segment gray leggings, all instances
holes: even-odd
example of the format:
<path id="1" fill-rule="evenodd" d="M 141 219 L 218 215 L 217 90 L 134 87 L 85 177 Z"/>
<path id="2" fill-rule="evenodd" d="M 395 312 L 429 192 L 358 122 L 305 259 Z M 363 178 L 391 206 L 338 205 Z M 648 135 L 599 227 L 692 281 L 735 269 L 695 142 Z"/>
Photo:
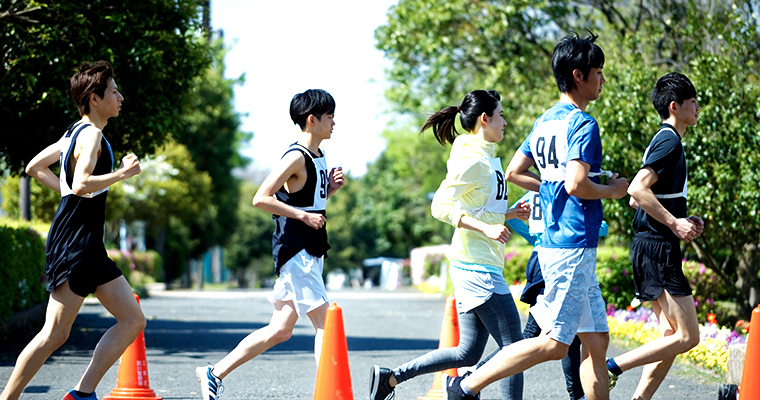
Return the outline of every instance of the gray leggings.
<path id="1" fill-rule="evenodd" d="M 486 302 L 464 314 L 458 314 L 459 330 L 460 339 L 457 347 L 438 349 L 427 353 L 394 369 L 393 372 L 398 383 L 402 382 L 422 374 L 431 373 L 451 368 L 456 368 L 476 365 L 483 354 L 488 338 L 489 333 L 496 341 L 500 349 L 522 338 L 520 318 L 511 294 L 502 295 L 493 294 Z M 500 380 L 502 396 L 504 400 L 522 400 L 523 384 L 523 374 L 521 373 Z"/>

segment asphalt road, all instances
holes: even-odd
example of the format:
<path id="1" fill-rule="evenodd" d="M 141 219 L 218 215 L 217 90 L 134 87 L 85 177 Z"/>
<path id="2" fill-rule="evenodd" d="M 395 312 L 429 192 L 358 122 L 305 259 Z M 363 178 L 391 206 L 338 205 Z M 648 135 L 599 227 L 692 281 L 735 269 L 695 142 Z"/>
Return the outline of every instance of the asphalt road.
<path id="1" fill-rule="evenodd" d="M 199 388 L 194 372 L 195 367 L 218 361 L 249 333 L 268 324 L 272 309 L 266 298 L 267 291 L 168 291 L 155 293 L 140 302 L 149 322 L 145 331 L 150 387 L 165 399 L 199 399 Z M 444 296 L 407 292 L 387 292 L 375 290 L 329 292 L 330 300 L 342 308 L 349 353 L 349 361 L 354 399 L 368 399 L 369 368 L 374 364 L 392 368 L 437 347 L 445 303 Z M 225 380 L 224 399 L 312 399 L 317 368 L 313 354 L 313 328 L 308 318 L 300 318 L 290 340 L 273 348 L 234 371 Z M 104 331 L 113 324 L 113 319 L 98 302 L 88 300 L 77 319 L 68 342 L 53 355 L 31 382 L 21 400 L 60 399 L 79 379 L 87 364 L 93 348 Z M 665 399 L 714 400 L 717 396 L 716 384 L 702 377 L 683 373 L 683 367 L 675 366 L 654 398 Z M 566 399 L 565 385 L 559 361 L 539 365 L 525 372 L 524 399 Z M 426 394 L 433 384 L 433 375 L 429 374 L 407 381 L 397 387 L 396 400 L 415 399 Z M 27 339 L 0 344 L 0 382 L 6 383 L 16 359 Z M 640 375 L 640 368 L 624 374 L 611 394 L 611 399 L 629 399 Z M 118 365 L 114 365 L 98 386 L 97 392 L 101 398 L 115 388 Z M 482 399 L 502 399 L 497 385 L 493 385 L 482 392 Z M 490 339 L 485 355 L 495 349 L 495 343 Z M 620 354 L 622 350 L 610 347 L 608 355 Z"/>

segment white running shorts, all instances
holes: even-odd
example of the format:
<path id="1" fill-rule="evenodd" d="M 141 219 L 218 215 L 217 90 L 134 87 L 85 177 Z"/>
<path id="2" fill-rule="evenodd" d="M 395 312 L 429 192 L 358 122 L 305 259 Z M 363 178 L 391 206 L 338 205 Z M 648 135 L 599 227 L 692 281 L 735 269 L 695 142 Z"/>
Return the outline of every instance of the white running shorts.
<path id="1" fill-rule="evenodd" d="M 293 301 L 297 313 L 299 317 L 310 312 L 328 302 L 324 282 L 322 275 L 324 258 L 311 256 L 305 250 L 301 250 L 281 267 L 280 274 L 267 298 L 273 306 L 278 301 Z"/>
<path id="2" fill-rule="evenodd" d="M 543 295 L 539 295 L 535 306 L 531 307 L 530 311 L 544 332 L 548 332 L 551 338 L 569 346 L 577 333 L 600 332 L 609 332 L 606 316 L 605 303 L 602 297 L 596 274 L 596 248 L 548 248 L 540 247 L 538 251 L 539 262 L 545 281 L 545 290 Z"/>

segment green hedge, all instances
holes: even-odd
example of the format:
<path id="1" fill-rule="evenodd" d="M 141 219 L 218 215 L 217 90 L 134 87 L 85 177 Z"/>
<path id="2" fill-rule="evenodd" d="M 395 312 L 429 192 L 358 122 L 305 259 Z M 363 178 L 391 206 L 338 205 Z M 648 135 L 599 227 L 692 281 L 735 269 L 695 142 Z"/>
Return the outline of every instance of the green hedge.
<path id="1" fill-rule="evenodd" d="M 525 274 L 527 263 L 533 251 L 533 246 L 525 245 L 523 246 L 517 246 L 507 249 L 505 256 L 505 263 L 503 273 L 505 280 L 510 284 L 518 282 L 522 282 L 526 281 Z"/>
<path id="2" fill-rule="evenodd" d="M 147 284 L 162 281 L 162 260 L 160 256 L 156 251 L 150 250 L 143 252 L 121 252 L 118 250 L 108 250 L 108 255 L 118 266 L 133 289 L 137 291 L 142 288 Z"/>
<path id="3" fill-rule="evenodd" d="M 630 260 L 630 250 L 628 247 L 616 246 L 606 246 L 597 248 L 597 277 L 603 297 L 608 306 L 612 305 L 617 309 L 625 309 L 635 297 L 635 292 L 632 267 Z"/>
<path id="4" fill-rule="evenodd" d="M 625 308 L 633 300 L 635 293 L 631 265 L 629 259 L 629 248 L 621 246 L 602 246 L 597 249 L 597 276 L 605 303 L 611 304 L 618 308 Z M 533 250 L 533 246 L 515 246 L 506 250 L 504 273 L 505 280 L 509 283 L 525 281 L 525 269 L 529 258 Z"/>
<path id="5" fill-rule="evenodd" d="M 35 230 L 28 226 L 10 226 L 0 225 L 0 294 L 0 322 L 6 321 L 14 311 L 20 311 L 44 302 L 47 298 L 45 287 L 44 267 L 45 263 L 45 239 Z"/>

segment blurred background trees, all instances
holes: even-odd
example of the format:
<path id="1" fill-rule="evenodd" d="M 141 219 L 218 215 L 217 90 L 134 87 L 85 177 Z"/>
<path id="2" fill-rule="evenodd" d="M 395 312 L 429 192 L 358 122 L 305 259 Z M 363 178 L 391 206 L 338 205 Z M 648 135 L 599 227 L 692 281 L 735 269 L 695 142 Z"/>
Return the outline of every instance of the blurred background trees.
<path id="1" fill-rule="evenodd" d="M 510 0 L 402 0 L 388 11 L 387 22 L 376 30 L 377 45 L 388 61 L 386 96 L 394 122 L 385 130 L 386 148 L 362 176 L 348 176 L 348 184 L 330 200 L 327 225 L 332 246 L 325 269 L 349 271 L 371 256 L 407 257 L 411 248 L 449 242 L 452 228 L 431 218 L 429 196 L 444 177 L 449 149 L 439 145 L 429 132 L 418 133 L 427 116 L 447 105 L 458 105 L 466 93 L 477 88 L 499 90 L 508 124 L 498 153 L 506 165 L 536 119 L 559 98 L 550 65 L 554 44 L 568 33 L 594 31 L 606 55 L 604 92 L 587 110 L 600 122 L 605 153 L 604 167 L 631 179 L 638 169 L 643 152 L 660 122 L 647 96 L 658 77 L 673 70 L 689 75 L 699 92 L 700 122 L 683 138 L 689 163 L 689 203 L 691 212 L 702 216 L 707 224 L 704 236 L 685 247 L 686 255 L 713 270 L 745 317 L 757 302 L 760 285 L 760 163 L 759 2 L 755 0 Z M 112 0 L 95 0 L 88 3 L 0 0 L 0 45 L 4 68 L 0 69 L 0 164 L 4 165 L 3 208 L 10 217 L 18 217 L 18 174 L 32 155 L 57 138 L 77 114 L 68 97 L 68 79 L 81 61 L 106 58 L 116 66 L 117 82 L 125 97 L 123 116 L 110 122 L 107 134 L 119 156 L 132 151 L 145 161 L 140 180 L 113 186 L 109 222 L 112 242 L 120 219 L 146 221 L 147 245 L 163 254 L 166 281 L 177 280 L 190 261 L 215 245 L 225 248 L 225 262 L 241 285 L 255 285 L 271 277 L 271 217 L 249 204 L 258 182 L 244 183 L 232 173 L 249 162 L 238 152 L 252 136 L 240 130 L 240 118 L 232 105 L 233 88 L 242 79 L 224 79 L 224 48 L 211 37 L 204 0 L 149 0 L 125 6 Z M 632 211 L 625 200 L 603 202 L 610 233 L 603 243 L 627 246 L 631 236 Z M 32 183 L 32 219 L 50 220 L 58 197 Z M 517 199 L 523 190 L 510 185 L 510 201 Z"/>
<path id="2" fill-rule="evenodd" d="M 587 109 L 600 123 L 605 154 L 604 167 L 631 179 L 638 169 L 644 150 L 660 123 L 647 95 L 659 76 L 671 71 L 683 72 L 695 83 L 701 108 L 699 126 L 689 129 L 684 141 L 689 162 L 689 199 L 691 212 L 703 216 L 707 224 L 704 236 L 686 247 L 687 255 L 700 260 L 717 273 L 736 300 L 740 314 L 747 315 L 758 301 L 760 262 L 757 249 L 760 242 L 760 186 L 757 150 L 760 146 L 760 86 L 758 82 L 759 33 L 758 18 L 760 3 L 753 0 L 712 1 L 708 0 L 574 1 L 520 1 L 454 0 L 443 3 L 420 0 L 402 0 L 389 13 L 387 24 L 377 29 L 378 46 L 393 63 L 387 74 L 391 84 L 385 96 L 395 105 L 394 111 L 409 116 L 409 131 L 421 125 L 427 115 L 444 106 L 459 104 L 465 93 L 477 88 L 496 89 L 501 93 L 508 126 L 501 146 L 503 162 L 508 162 L 520 141 L 528 134 L 535 119 L 559 98 L 551 73 L 551 53 L 557 41 L 574 30 L 585 36 L 588 29 L 599 35 L 598 43 L 604 50 L 606 83 L 600 99 Z M 610 224 L 610 241 L 625 244 L 630 240 L 632 212 L 625 199 L 605 202 L 605 218 Z"/>

